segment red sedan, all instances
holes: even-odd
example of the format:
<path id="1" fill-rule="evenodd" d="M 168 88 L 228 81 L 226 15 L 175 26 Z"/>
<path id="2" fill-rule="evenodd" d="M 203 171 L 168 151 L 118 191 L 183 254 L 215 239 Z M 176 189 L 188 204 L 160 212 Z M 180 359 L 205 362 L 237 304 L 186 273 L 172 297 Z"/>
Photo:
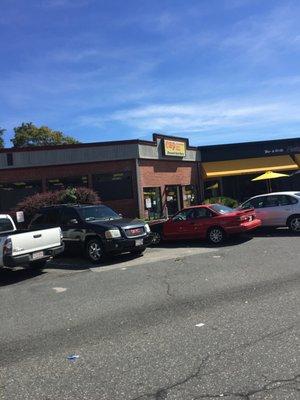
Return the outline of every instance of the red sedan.
<path id="1" fill-rule="evenodd" d="M 228 235 L 240 233 L 254 229 L 261 226 L 261 221 L 257 218 L 253 209 L 243 210 L 236 210 L 220 204 L 213 204 L 211 205 L 205 205 L 195 206 L 183 209 L 167 221 L 163 222 L 152 223 L 151 228 L 153 239 L 153 244 L 158 244 L 162 240 L 198 239 L 203 239 L 207 238 L 212 244 L 221 244 Z"/>

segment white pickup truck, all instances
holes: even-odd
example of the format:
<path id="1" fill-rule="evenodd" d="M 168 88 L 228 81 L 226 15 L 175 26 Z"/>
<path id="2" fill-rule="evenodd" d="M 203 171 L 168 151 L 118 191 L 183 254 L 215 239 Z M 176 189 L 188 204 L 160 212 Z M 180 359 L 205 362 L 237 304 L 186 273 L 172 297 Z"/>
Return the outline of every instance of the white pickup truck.
<path id="1" fill-rule="evenodd" d="M 40 230 L 17 230 L 13 220 L 9 215 L 4 214 L 0 214 L 0 268 L 3 267 L 30 266 L 38 268 L 43 268 L 47 261 L 64 250 L 64 245 L 62 241 L 62 233 L 60 227 Z"/>

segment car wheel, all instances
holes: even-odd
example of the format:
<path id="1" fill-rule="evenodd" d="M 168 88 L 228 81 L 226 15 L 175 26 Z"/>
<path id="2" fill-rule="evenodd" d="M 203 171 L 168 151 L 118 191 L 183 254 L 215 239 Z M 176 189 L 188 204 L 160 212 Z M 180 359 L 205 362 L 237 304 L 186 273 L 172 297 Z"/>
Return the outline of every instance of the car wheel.
<path id="1" fill-rule="evenodd" d="M 136 249 L 129 252 L 133 255 L 141 255 L 145 252 L 146 248 L 142 248 L 140 249 Z"/>
<path id="2" fill-rule="evenodd" d="M 300 215 L 295 215 L 291 217 L 290 217 L 288 221 L 288 225 L 291 231 L 294 232 L 300 232 Z"/>
<path id="3" fill-rule="evenodd" d="M 96 263 L 101 262 L 104 258 L 105 253 L 104 252 L 103 247 L 100 241 L 101 240 L 94 238 L 96 239 L 92 239 L 89 241 L 88 242 L 86 246 L 86 255 L 87 257 L 91 262 Z"/>
<path id="4" fill-rule="evenodd" d="M 158 232 L 152 232 L 152 240 L 151 244 L 155 246 L 157 246 L 161 243 L 162 239 L 161 234 Z"/>
<path id="5" fill-rule="evenodd" d="M 47 262 L 47 260 L 40 260 L 38 261 L 34 261 L 29 264 L 30 268 L 37 269 L 42 269 L 46 266 Z"/>
<path id="6" fill-rule="evenodd" d="M 208 232 L 207 237 L 210 242 L 211 243 L 215 245 L 221 244 L 225 239 L 226 235 L 223 229 L 217 226 L 216 227 L 212 227 Z"/>

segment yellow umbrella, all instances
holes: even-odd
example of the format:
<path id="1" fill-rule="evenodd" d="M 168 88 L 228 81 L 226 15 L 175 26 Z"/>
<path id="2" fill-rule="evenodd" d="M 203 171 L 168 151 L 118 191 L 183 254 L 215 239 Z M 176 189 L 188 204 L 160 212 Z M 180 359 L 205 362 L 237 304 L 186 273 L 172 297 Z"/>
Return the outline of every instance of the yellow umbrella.
<path id="1" fill-rule="evenodd" d="M 219 186 L 218 182 L 210 186 L 205 189 L 206 190 L 218 189 L 219 187 Z"/>
<path id="2" fill-rule="evenodd" d="M 252 180 L 252 181 L 267 180 L 269 183 L 268 191 L 271 192 L 272 189 L 271 184 L 271 179 L 274 179 L 284 177 L 288 177 L 289 175 L 281 173 L 279 173 L 271 171 L 268 171 L 263 174 L 253 179 Z"/>

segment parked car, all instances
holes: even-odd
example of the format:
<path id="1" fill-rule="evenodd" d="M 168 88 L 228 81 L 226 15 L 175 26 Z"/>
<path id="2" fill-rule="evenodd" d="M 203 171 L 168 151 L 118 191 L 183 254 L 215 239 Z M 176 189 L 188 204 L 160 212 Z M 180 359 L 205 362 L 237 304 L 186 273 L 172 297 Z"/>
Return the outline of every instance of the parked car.
<path id="1" fill-rule="evenodd" d="M 118 254 L 126 252 L 139 255 L 143 253 L 151 241 L 149 225 L 138 219 L 126 219 L 121 216 L 110 208 L 104 205 L 60 205 L 42 208 L 32 220 L 29 226 L 32 228 L 55 226 L 60 226 L 63 234 L 63 239 L 67 249 L 72 249 L 80 247 L 81 251 L 93 262 L 100 262 L 107 254 Z"/>
<path id="2" fill-rule="evenodd" d="M 254 208 L 257 216 L 262 222 L 262 226 L 275 226 L 273 227 L 287 226 L 294 232 L 300 232 L 300 191 L 288 191 L 286 192 L 277 192 L 255 196 L 251 198 L 239 206 L 239 210 L 245 210 L 250 208 Z"/>
<path id="3" fill-rule="evenodd" d="M 151 229 L 153 237 L 153 244 L 157 244 L 162 240 L 195 239 L 203 239 L 207 238 L 212 244 L 219 244 L 223 242 L 228 235 L 240 233 L 254 229 L 261 225 L 260 220 L 256 218 L 254 210 L 242 210 L 238 211 L 226 206 L 218 204 L 203 205 L 186 208 L 179 212 L 173 217 L 164 222 L 155 223 L 151 224 Z"/>
<path id="4" fill-rule="evenodd" d="M 24 266 L 28 265 L 33 267 L 40 268 L 44 267 L 47 261 L 64 250 L 64 245 L 62 241 L 62 236 L 61 229 L 57 227 L 51 229 L 37 230 L 17 230 L 13 220 L 9 215 L 3 214 L 0 217 L 0 267 L 9 267 Z"/>

